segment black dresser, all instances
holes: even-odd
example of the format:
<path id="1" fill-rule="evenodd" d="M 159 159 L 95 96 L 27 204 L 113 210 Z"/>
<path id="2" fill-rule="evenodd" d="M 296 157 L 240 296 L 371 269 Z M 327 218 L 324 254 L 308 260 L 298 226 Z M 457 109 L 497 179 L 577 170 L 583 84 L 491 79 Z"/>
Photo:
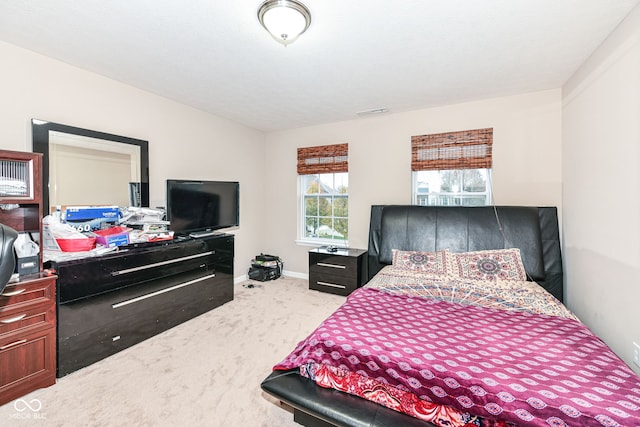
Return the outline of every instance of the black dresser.
<path id="1" fill-rule="evenodd" d="M 57 287 L 57 307 L 58 317 L 57 340 L 57 376 L 60 377 L 86 366 L 217 307 L 233 299 L 233 276 L 234 236 L 225 234 L 194 239 L 188 238 L 153 244 L 130 245 L 113 254 L 51 264 L 58 276 Z"/>

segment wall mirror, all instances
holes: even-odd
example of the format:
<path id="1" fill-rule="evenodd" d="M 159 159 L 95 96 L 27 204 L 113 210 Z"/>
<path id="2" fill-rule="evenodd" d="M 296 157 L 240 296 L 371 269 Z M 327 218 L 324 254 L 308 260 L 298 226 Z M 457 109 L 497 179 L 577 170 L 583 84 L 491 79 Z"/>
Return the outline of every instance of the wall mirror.
<path id="1" fill-rule="evenodd" d="M 40 120 L 32 119 L 32 150 L 43 154 L 43 207 L 46 214 L 55 211 L 57 206 L 75 205 L 79 206 L 100 205 L 135 206 L 149 207 L 149 190 L 148 141 L 142 140 Z"/>

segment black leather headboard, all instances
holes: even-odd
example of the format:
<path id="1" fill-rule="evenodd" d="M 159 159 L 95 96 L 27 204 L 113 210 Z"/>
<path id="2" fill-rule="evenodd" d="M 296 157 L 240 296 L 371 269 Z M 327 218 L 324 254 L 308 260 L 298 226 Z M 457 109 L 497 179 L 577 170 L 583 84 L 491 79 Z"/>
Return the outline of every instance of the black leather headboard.
<path id="1" fill-rule="evenodd" d="M 368 256 L 369 280 L 384 266 L 392 263 L 392 249 L 430 251 L 448 249 L 453 252 L 461 252 L 490 249 L 515 248 L 520 249 L 524 266 L 529 278 L 537 282 L 558 299 L 563 302 L 563 277 L 557 211 L 556 207 L 494 206 L 470 207 L 454 207 L 399 205 L 373 205 L 371 211 Z"/>

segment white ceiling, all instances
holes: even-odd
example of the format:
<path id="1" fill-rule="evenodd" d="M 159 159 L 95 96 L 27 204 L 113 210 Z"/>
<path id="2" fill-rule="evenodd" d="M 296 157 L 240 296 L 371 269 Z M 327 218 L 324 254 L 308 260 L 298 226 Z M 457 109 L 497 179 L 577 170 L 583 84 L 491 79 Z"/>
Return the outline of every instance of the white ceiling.
<path id="1" fill-rule="evenodd" d="M 640 0 L 302 0 L 312 13 L 311 27 L 287 48 L 274 41 L 258 23 L 256 15 L 260 0 L 0 0 L 0 39 L 28 49 L 194 107 L 266 132 L 356 118 L 356 112 L 384 107 L 391 113 L 560 87 Z"/>

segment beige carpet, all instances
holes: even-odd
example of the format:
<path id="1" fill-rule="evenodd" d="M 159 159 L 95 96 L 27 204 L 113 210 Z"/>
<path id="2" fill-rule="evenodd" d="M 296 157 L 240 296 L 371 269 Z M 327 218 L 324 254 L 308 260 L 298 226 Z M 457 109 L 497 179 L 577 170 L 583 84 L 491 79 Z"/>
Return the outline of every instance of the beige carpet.
<path id="1" fill-rule="evenodd" d="M 279 406 L 275 400 L 261 391 L 259 384 L 271 371 L 271 367 L 285 357 L 292 348 L 344 301 L 344 297 L 308 290 L 308 281 L 284 277 L 270 282 L 255 282 L 256 288 L 245 287 L 248 282 L 237 284 L 233 301 L 104 360 L 59 379 L 54 386 L 36 391 L 0 407 L 0 426 L 35 426 L 250 426 L 277 427 L 296 426 L 291 413 Z M 31 409 L 25 406 L 25 402 L 30 403 Z"/>

